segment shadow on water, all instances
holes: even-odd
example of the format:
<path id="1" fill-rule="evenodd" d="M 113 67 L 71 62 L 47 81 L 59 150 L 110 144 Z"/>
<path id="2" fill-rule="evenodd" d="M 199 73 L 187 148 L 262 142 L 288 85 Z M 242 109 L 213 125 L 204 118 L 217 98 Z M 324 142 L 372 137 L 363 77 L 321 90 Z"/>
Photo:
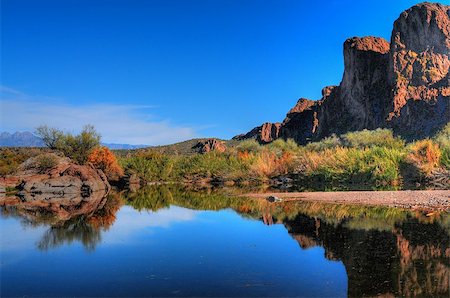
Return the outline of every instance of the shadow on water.
<path id="1" fill-rule="evenodd" d="M 116 218 L 116 213 L 124 203 L 139 211 L 144 210 L 156 212 L 174 205 L 194 210 L 214 210 L 231 209 L 245 218 L 261 221 L 268 225 L 277 224 L 283 225 L 291 237 L 298 242 L 299 249 L 306 250 L 316 246 L 324 248 L 326 259 L 342 261 L 346 269 L 348 280 L 348 296 L 400 295 L 405 296 L 448 296 L 450 279 L 450 214 L 437 212 L 430 214 L 393 208 L 329 204 L 309 202 L 290 202 L 270 203 L 264 200 L 248 199 L 238 196 L 245 191 L 233 188 L 209 189 L 188 189 L 169 185 L 147 187 L 135 192 L 123 193 L 114 193 L 105 198 L 76 199 L 68 201 L 60 200 L 45 202 L 28 199 L 10 198 L 4 199 L 2 210 L 4 216 L 20 217 L 23 224 L 35 226 L 49 226 L 37 245 L 39 249 L 46 250 L 77 241 L 82 243 L 87 250 L 94 250 L 101 239 L 102 231 L 108 230 L 113 224 Z"/>

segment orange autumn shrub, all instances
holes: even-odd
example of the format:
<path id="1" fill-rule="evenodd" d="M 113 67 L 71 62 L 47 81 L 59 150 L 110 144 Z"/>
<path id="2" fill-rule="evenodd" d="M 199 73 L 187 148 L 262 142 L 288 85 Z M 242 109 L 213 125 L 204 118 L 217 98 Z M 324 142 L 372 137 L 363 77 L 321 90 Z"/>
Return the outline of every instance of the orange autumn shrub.
<path id="1" fill-rule="evenodd" d="M 413 163 L 424 173 L 428 175 L 437 167 L 439 166 L 441 154 L 441 151 L 438 144 L 434 143 L 431 139 L 426 139 L 417 142 L 411 146 L 411 151 L 408 156 L 409 161 Z"/>
<path id="2" fill-rule="evenodd" d="M 252 158 L 252 154 L 247 151 L 238 151 L 238 158 L 241 160 L 248 160 Z"/>
<path id="3" fill-rule="evenodd" d="M 268 150 L 263 150 L 257 154 L 250 168 L 253 173 L 262 178 L 268 178 L 279 175 L 287 174 L 292 170 L 294 161 L 294 155 L 289 152 L 285 152 L 278 156 L 275 153 Z"/>
<path id="4" fill-rule="evenodd" d="M 116 158 L 114 154 L 106 147 L 98 147 L 93 149 L 88 158 L 88 162 L 92 163 L 95 167 L 102 170 L 105 174 L 109 180 L 118 180 L 124 174 L 122 169 L 118 163 Z"/>

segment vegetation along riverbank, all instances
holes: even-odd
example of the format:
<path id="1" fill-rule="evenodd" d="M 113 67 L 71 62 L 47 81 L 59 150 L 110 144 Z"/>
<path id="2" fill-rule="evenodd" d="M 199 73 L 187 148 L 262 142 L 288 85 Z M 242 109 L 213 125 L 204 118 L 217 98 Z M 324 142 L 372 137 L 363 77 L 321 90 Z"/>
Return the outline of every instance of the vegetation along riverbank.
<path id="1" fill-rule="evenodd" d="M 281 188 L 304 191 L 313 190 L 366 190 L 411 189 L 423 188 L 432 189 L 450 189 L 450 124 L 431 138 L 408 142 L 396 136 L 389 129 L 365 130 L 326 138 L 319 142 L 313 142 L 303 146 L 299 145 L 292 140 L 279 139 L 263 146 L 254 140 L 236 141 L 223 141 L 215 139 L 198 140 L 161 147 L 151 147 L 142 149 L 112 151 L 100 145 L 100 137 L 93 127 L 88 126 L 78 135 L 67 134 L 57 129 L 42 126 L 37 132 L 46 144 L 48 148 L 1 148 L 0 170 L 3 186 L 14 187 L 23 180 L 24 162 L 33 157 L 33 166 L 41 173 L 56 167 L 58 163 L 56 156 L 69 158 L 73 164 L 90 165 L 104 172 L 110 184 L 123 188 L 130 184 L 169 183 L 228 185 L 244 186 L 249 185 L 268 185 L 273 188 Z"/>

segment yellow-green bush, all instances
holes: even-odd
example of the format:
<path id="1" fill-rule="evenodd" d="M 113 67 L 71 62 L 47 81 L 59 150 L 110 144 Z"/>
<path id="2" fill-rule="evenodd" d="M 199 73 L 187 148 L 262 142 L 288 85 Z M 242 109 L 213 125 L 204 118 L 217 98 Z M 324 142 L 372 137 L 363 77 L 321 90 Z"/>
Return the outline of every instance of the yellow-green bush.
<path id="1" fill-rule="evenodd" d="M 400 148 L 404 147 L 405 143 L 402 139 L 398 137 L 394 137 L 392 130 L 379 128 L 375 130 L 365 130 L 354 132 L 350 132 L 345 134 L 341 136 L 342 142 L 346 147 L 357 148 L 361 148 L 374 147 L 376 146 L 381 147 L 396 148 Z"/>
<path id="2" fill-rule="evenodd" d="M 353 148 L 338 147 L 333 149 L 328 149 L 321 151 L 309 151 L 299 158 L 297 162 L 302 163 L 299 168 L 303 170 L 301 174 L 308 176 L 319 176 L 325 181 L 343 183 L 382 185 L 397 185 L 400 180 L 400 164 L 405 154 L 402 150 L 391 148 L 374 147 L 361 149 Z"/>

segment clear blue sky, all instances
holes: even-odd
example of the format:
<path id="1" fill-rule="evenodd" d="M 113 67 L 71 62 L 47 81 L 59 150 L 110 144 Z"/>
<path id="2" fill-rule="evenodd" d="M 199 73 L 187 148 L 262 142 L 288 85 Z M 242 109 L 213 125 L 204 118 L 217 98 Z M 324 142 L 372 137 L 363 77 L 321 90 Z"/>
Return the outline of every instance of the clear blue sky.
<path id="1" fill-rule="evenodd" d="M 265 121 L 281 121 L 300 96 L 319 100 L 322 87 L 339 83 L 343 72 L 342 44 L 347 37 L 373 35 L 389 39 L 393 23 L 400 13 L 419 1 L 398 0 L 364 1 L 335 0 L 325 1 L 277 0 L 270 1 L 232 0 L 127 0 L 88 0 L 1 0 L 1 95 L 2 131 L 31 130 L 43 123 L 77 131 L 83 123 L 94 123 L 107 142 L 162 144 L 193 137 L 211 136 L 225 138 L 244 132 Z"/>

